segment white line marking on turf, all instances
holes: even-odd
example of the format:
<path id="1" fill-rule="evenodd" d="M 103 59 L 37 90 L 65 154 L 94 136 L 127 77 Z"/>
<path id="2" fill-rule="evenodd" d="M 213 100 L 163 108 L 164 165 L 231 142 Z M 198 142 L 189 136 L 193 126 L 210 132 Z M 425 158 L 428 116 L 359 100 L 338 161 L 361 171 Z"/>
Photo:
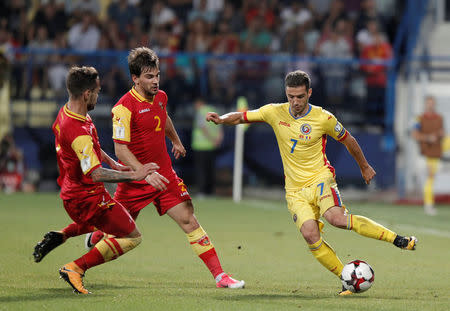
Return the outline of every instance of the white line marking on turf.
<path id="1" fill-rule="evenodd" d="M 407 224 L 395 224 L 394 226 L 402 230 L 409 231 L 414 235 L 415 234 L 421 233 L 439 237 L 450 238 L 450 231 L 440 230 L 436 229 L 427 227 L 419 227 Z M 280 206 L 279 202 L 273 201 L 251 200 L 242 200 L 240 203 L 249 207 L 262 209 L 269 210 L 283 210 L 284 205 Z M 383 225 L 388 226 L 385 222 Z"/>
<path id="2" fill-rule="evenodd" d="M 247 206 L 255 208 L 259 208 L 267 210 L 281 210 L 280 205 L 278 202 L 265 201 L 257 200 L 243 200 L 241 204 L 247 205 Z"/>
<path id="3" fill-rule="evenodd" d="M 423 227 L 419 227 L 411 225 L 405 224 L 395 224 L 395 226 L 400 228 L 404 230 L 408 230 L 412 232 L 413 235 L 416 232 L 432 235 L 440 237 L 450 238 L 450 232 L 448 231 L 442 230 L 438 230 L 433 228 Z"/>

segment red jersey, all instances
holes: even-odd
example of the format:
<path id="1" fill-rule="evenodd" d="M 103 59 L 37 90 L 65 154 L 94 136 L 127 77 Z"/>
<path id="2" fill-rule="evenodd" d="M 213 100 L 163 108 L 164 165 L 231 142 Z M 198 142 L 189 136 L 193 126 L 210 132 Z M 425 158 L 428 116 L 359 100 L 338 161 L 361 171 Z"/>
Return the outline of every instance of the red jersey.
<path id="1" fill-rule="evenodd" d="M 371 86 L 385 87 L 387 82 L 387 70 L 386 66 L 375 64 L 365 64 L 360 67 L 366 74 L 366 80 L 368 85 Z M 382 43 L 369 45 L 364 48 L 361 54 L 361 59 L 374 60 L 379 60 L 383 61 L 392 58 L 392 49 L 389 43 L 384 42 Z"/>
<path id="2" fill-rule="evenodd" d="M 85 116 L 72 112 L 65 105 L 60 110 L 52 127 L 55 137 L 55 144 L 60 175 L 57 181 L 61 189 L 60 195 L 63 200 L 76 199 L 97 195 L 106 191 L 102 182 L 94 182 L 90 176 L 91 172 L 101 165 L 101 149 L 96 129 L 89 115 Z"/>
<path id="3" fill-rule="evenodd" d="M 142 164 L 153 162 L 158 164 L 160 168 L 157 172 L 169 179 L 174 173 L 170 157 L 167 151 L 165 136 L 165 129 L 167 117 L 166 107 L 168 98 L 165 92 L 160 90 L 154 97 L 152 102 L 141 96 L 134 87 L 122 97 L 112 109 L 113 127 L 113 140 L 118 143 L 127 144 L 129 149 Z M 131 183 L 148 184 L 145 180 Z"/>

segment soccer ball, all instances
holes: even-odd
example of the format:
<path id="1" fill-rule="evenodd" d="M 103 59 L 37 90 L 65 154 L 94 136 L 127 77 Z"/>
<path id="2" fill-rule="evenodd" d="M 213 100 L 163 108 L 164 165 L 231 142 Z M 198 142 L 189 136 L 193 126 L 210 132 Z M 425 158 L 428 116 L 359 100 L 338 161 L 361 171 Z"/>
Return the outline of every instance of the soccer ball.
<path id="1" fill-rule="evenodd" d="M 360 260 L 354 260 L 345 265 L 342 271 L 341 276 L 341 281 L 345 289 L 355 293 L 359 293 L 368 290 L 372 285 L 374 281 L 374 272 L 372 268 L 369 264 L 364 261 Z"/>

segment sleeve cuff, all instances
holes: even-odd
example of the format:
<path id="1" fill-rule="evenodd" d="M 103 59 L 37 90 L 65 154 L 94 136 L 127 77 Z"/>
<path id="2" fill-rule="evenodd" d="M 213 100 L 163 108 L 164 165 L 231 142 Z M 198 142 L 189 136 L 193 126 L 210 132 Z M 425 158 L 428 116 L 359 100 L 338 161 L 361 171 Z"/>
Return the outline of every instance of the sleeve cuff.
<path id="1" fill-rule="evenodd" d="M 343 135 L 344 136 L 337 140 L 340 142 L 344 140 L 348 135 L 348 131 L 346 130 L 345 134 Z"/>
<path id="2" fill-rule="evenodd" d="M 113 139 L 114 142 L 121 144 L 125 144 L 126 145 L 130 144 L 130 142 L 122 140 L 117 139 Z"/>
<path id="3" fill-rule="evenodd" d="M 89 170 L 89 171 L 83 174 L 86 176 L 90 176 L 93 171 L 99 167 L 101 167 L 101 164 L 98 164 L 96 165 Z"/>
<path id="4" fill-rule="evenodd" d="M 249 123 L 247 115 L 247 111 L 244 111 L 243 114 L 244 121 L 247 123 Z"/>

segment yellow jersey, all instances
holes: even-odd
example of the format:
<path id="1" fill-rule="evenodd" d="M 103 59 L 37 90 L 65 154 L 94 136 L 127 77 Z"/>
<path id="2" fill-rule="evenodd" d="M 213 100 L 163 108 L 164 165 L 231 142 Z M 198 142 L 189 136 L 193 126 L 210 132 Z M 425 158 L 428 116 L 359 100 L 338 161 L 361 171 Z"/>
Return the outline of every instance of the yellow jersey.
<path id="1" fill-rule="evenodd" d="M 334 169 L 329 162 L 325 153 L 326 144 L 328 135 L 339 141 L 344 140 L 348 134 L 346 130 L 333 114 L 320 107 L 309 104 L 307 112 L 303 115 L 297 118 L 292 115 L 289 103 L 284 103 L 280 104 L 268 104 L 256 110 L 248 111 L 244 113 L 244 118 L 246 122 L 266 122 L 273 128 L 277 141 L 284 169 L 285 179 L 285 190 L 291 191 L 312 185 L 316 179 L 327 173 L 334 177 Z"/>

